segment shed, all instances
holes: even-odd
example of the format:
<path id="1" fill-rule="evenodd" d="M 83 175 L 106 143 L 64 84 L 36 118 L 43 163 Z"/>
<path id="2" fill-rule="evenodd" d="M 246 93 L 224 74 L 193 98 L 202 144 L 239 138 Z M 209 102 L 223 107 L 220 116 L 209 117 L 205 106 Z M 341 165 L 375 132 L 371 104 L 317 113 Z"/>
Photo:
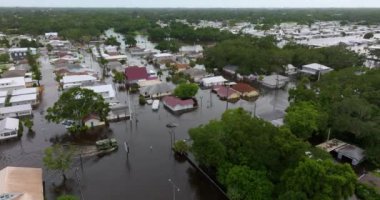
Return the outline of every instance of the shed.
<path id="1" fill-rule="evenodd" d="M 195 102 L 193 99 L 189 99 L 183 100 L 179 98 L 172 96 L 165 96 L 162 100 L 164 106 L 167 108 L 171 111 L 178 114 L 181 113 L 185 112 L 190 111 L 196 108 Z"/>
<path id="2" fill-rule="evenodd" d="M 253 98 L 258 96 L 259 94 L 259 92 L 254 88 L 248 84 L 244 83 L 238 83 L 232 86 L 233 87 L 231 88 L 238 92 L 240 93 L 241 97 L 246 98 Z"/>
<path id="3" fill-rule="evenodd" d="M 302 70 L 299 71 L 306 74 L 314 75 L 323 74 L 333 71 L 333 69 L 324 65 L 316 63 L 311 63 L 313 64 L 304 65 L 302 66 Z"/>
<path id="4" fill-rule="evenodd" d="M 318 145 L 316 146 L 330 153 L 331 152 L 336 152 L 337 154 L 338 159 L 343 159 L 341 158 L 345 157 L 351 160 L 351 164 L 353 165 L 357 165 L 362 162 L 365 158 L 365 151 L 359 147 L 356 146 L 351 144 L 346 143 L 337 139 L 332 139 Z"/>

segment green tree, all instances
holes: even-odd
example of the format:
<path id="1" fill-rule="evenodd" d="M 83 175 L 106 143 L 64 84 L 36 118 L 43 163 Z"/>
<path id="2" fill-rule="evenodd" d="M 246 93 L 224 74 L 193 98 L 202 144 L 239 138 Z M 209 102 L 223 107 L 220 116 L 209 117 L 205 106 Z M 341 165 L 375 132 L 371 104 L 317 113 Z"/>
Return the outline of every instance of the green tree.
<path id="1" fill-rule="evenodd" d="M 47 115 L 44 117 L 50 122 L 60 123 L 65 120 L 71 120 L 76 121 L 72 131 L 75 132 L 84 128 L 83 119 L 90 114 L 94 114 L 99 116 L 102 121 L 107 121 L 107 116 L 110 110 L 109 104 L 105 102 L 102 96 L 88 89 L 76 88 L 71 88 L 60 96 L 57 102 L 55 102 L 53 106 L 47 109 Z"/>
<path id="2" fill-rule="evenodd" d="M 34 125 L 33 121 L 28 118 L 25 118 L 23 121 L 25 127 L 27 127 L 29 131 L 32 131 L 33 123 Z"/>
<path id="3" fill-rule="evenodd" d="M 106 75 L 106 71 L 108 62 L 108 60 L 104 59 L 106 58 L 100 57 L 99 62 L 100 66 L 101 64 L 102 70 L 102 79 L 104 79 Z"/>
<path id="4" fill-rule="evenodd" d="M 119 46 L 122 45 L 118 42 L 116 37 L 109 37 L 105 40 L 105 44 L 108 45 Z"/>
<path id="5" fill-rule="evenodd" d="M 370 39 L 374 37 L 374 34 L 371 32 L 366 33 L 363 37 L 365 39 Z"/>
<path id="6" fill-rule="evenodd" d="M 265 172 L 257 171 L 253 170 L 248 167 L 244 166 L 233 166 L 229 171 L 227 175 L 225 185 L 227 185 L 227 193 L 231 200 L 246 200 L 250 199 L 255 200 L 253 199 L 260 200 L 268 200 L 272 199 L 272 191 L 274 187 L 270 180 L 266 176 Z"/>
<path id="7" fill-rule="evenodd" d="M 49 53 L 50 52 L 53 50 L 53 46 L 51 44 L 47 44 L 46 47 Z"/>
<path id="8" fill-rule="evenodd" d="M 116 71 L 115 70 L 114 75 L 113 81 L 120 84 L 123 83 L 124 83 L 125 77 L 125 75 L 121 72 Z"/>
<path id="9" fill-rule="evenodd" d="M 125 36 L 125 40 L 127 45 L 130 47 L 132 47 L 136 46 L 137 42 L 134 36 L 135 35 L 131 35 L 129 34 Z"/>
<path id="10" fill-rule="evenodd" d="M 57 200 L 79 200 L 79 198 L 73 195 L 62 195 L 58 197 Z"/>
<path id="11" fill-rule="evenodd" d="M 310 102 L 300 102 L 293 104 L 287 109 L 287 113 L 285 117 L 285 123 L 296 136 L 303 139 L 309 139 L 313 134 L 318 133 L 319 130 L 323 130 L 327 124 L 327 114 L 323 113 L 323 112 L 318 110 L 317 106 Z"/>
<path id="12" fill-rule="evenodd" d="M 357 179 L 355 174 L 350 165 L 346 164 L 336 164 L 329 160 L 321 161 L 310 159 L 306 159 L 298 164 L 296 168 L 287 171 L 282 178 L 282 183 L 284 186 L 284 195 L 288 196 L 290 193 L 297 194 L 296 196 L 305 196 L 309 199 L 313 200 L 322 199 L 331 200 L 346 199 L 352 196 L 354 192 Z"/>
<path id="13" fill-rule="evenodd" d="M 6 54 L 0 54 L 0 63 L 8 63 L 10 60 L 9 54 L 5 53 Z"/>
<path id="14" fill-rule="evenodd" d="M 174 91 L 174 95 L 182 99 L 187 99 L 192 97 L 196 95 L 197 93 L 199 88 L 198 85 L 191 83 L 182 83 L 176 87 Z"/>
<path id="15" fill-rule="evenodd" d="M 54 146 L 46 148 L 44 152 L 43 162 L 46 167 L 50 170 L 56 170 L 61 171 L 64 182 L 65 182 L 67 178 L 65 174 L 65 173 L 70 167 L 72 163 L 72 159 L 74 152 L 72 148 L 73 147 L 71 147 L 67 149 L 60 145 L 54 145 Z"/>

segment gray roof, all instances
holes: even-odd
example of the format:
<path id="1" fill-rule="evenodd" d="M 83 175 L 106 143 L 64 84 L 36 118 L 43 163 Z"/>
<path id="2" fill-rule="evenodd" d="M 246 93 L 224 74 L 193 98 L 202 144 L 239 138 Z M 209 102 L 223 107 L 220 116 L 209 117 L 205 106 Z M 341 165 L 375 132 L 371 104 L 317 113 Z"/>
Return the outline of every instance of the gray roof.
<path id="1" fill-rule="evenodd" d="M 182 71 L 184 74 L 187 74 L 191 76 L 192 77 L 202 76 L 206 76 L 208 73 L 204 70 L 195 68 L 192 68 Z"/>
<path id="2" fill-rule="evenodd" d="M 4 72 L 2 75 L 3 78 L 20 77 L 24 77 L 26 72 L 26 70 L 11 70 Z"/>
<path id="3" fill-rule="evenodd" d="M 148 95 L 152 95 L 156 94 L 172 92 L 174 90 L 174 86 L 171 84 L 165 82 L 163 83 L 147 86 L 140 88 L 140 94 Z"/>
<path id="4" fill-rule="evenodd" d="M 365 156 L 364 155 L 364 150 L 354 145 L 348 144 L 345 145 L 337 149 L 335 149 L 336 152 L 354 160 L 357 160 L 359 162 L 363 160 Z"/>

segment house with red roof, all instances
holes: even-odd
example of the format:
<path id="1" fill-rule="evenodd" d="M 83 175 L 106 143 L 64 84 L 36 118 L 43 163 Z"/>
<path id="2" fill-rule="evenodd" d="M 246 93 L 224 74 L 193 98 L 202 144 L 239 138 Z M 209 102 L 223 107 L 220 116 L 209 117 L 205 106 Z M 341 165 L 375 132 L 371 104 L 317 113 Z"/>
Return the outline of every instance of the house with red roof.
<path id="1" fill-rule="evenodd" d="M 222 100 L 234 101 L 239 100 L 240 96 L 239 92 L 231 88 L 231 86 L 225 87 L 227 86 L 222 85 L 218 85 L 213 87 L 212 91 L 216 93 L 218 97 Z"/>
<path id="2" fill-rule="evenodd" d="M 191 111 L 197 108 L 197 102 L 193 99 L 188 99 L 184 100 L 176 97 L 174 96 L 164 96 L 162 100 L 164 107 L 168 109 L 172 112 L 176 114 L 180 114 L 186 112 Z"/>
<path id="3" fill-rule="evenodd" d="M 240 96 L 245 99 L 250 100 L 258 96 L 259 94 L 259 92 L 254 88 L 248 84 L 244 83 L 237 83 L 232 86 L 232 89 L 238 92 L 239 92 Z"/>
<path id="4" fill-rule="evenodd" d="M 139 82 L 137 81 L 145 80 L 149 79 L 149 75 L 147 71 L 146 67 L 130 66 L 125 69 L 125 75 L 127 82 L 127 83 L 131 84 Z"/>

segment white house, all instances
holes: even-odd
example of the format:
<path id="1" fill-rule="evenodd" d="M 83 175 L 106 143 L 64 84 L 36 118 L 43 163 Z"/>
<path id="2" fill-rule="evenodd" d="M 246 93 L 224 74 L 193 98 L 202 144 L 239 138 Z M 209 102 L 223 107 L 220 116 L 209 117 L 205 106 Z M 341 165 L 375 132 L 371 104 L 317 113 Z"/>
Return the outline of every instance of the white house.
<path id="1" fill-rule="evenodd" d="M 9 117 L 13 117 L 28 116 L 32 115 L 32 106 L 29 104 L 24 104 L 22 105 L 13 106 L 7 107 L 1 107 L 0 110 L 0 119 L 6 118 Z"/>
<path id="2" fill-rule="evenodd" d="M 56 32 L 47 32 L 49 33 L 45 33 L 45 37 L 46 39 L 57 38 L 58 37 L 58 33 Z"/>
<path id="3" fill-rule="evenodd" d="M 7 91 L 0 91 L 0 97 L 7 97 L 8 93 Z"/>
<path id="4" fill-rule="evenodd" d="M 113 100 L 115 98 L 116 94 L 116 93 L 112 85 L 110 84 L 106 84 L 108 85 L 101 85 L 91 86 L 83 87 L 83 88 L 91 90 L 98 94 L 102 95 L 105 100 Z"/>
<path id="5" fill-rule="evenodd" d="M 15 61 L 22 60 L 26 57 L 28 50 L 32 55 L 36 55 L 37 53 L 37 49 L 35 48 L 10 48 L 8 51 L 10 55 L 10 57 Z"/>
<path id="6" fill-rule="evenodd" d="M 168 61 L 175 61 L 175 56 L 173 54 L 169 53 L 161 53 L 153 55 L 153 60 L 157 62 Z"/>
<path id="7" fill-rule="evenodd" d="M 201 84 L 205 87 L 210 87 L 218 85 L 223 85 L 227 80 L 222 76 L 216 76 L 212 77 L 207 77 L 202 79 Z"/>
<path id="8" fill-rule="evenodd" d="M 70 75 L 68 76 L 63 76 L 61 80 L 60 81 L 63 86 L 64 90 L 65 89 L 73 87 L 76 87 L 84 85 L 89 84 L 96 82 L 97 79 L 93 76 L 89 75 Z"/>
<path id="9" fill-rule="evenodd" d="M 33 87 L 31 88 L 27 88 L 17 89 L 13 90 L 11 95 L 14 96 L 24 95 L 31 94 L 38 94 L 38 89 L 37 87 Z"/>
<path id="10" fill-rule="evenodd" d="M 37 94 L 26 94 L 24 95 L 13 96 L 10 98 L 10 102 L 12 105 L 13 106 L 27 104 L 33 105 L 31 106 L 38 104 Z"/>
<path id="11" fill-rule="evenodd" d="M 105 125 L 105 122 L 100 120 L 100 118 L 98 116 L 94 115 L 90 115 L 88 116 L 83 119 L 84 125 L 90 128 L 96 127 L 99 126 Z"/>
<path id="12" fill-rule="evenodd" d="M 0 121 L 0 140 L 3 140 L 17 137 L 18 133 L 19 123 L 19 119 L 13 118 L 6 118 Z"/>
<path id="13" fill-rule="evenodd" d="M 333 69 L 329 67 L 316 63 L 311 63 L 313 64 L 304 65 L 302 66 L 302 70 L 299 70 L 303 73 L 313 75 L 318 75 L 327 73 L 333 71 Z"/>
<path id="14" fill-rule="evenodd" d="M 1 78 L 0 81 L 0 91 L 7 91 L 7 95 L 8 94 L 15 89 L 19 89 L 24 88 L 26 87 L 25 78 L 23 77 L 13 77 L 11 78 Z"/>
<path id="15" fill-rule="evenodd" d="M 0 97 L 0 107 L 4 107 L 5 105 L 6 97 Z"/>

